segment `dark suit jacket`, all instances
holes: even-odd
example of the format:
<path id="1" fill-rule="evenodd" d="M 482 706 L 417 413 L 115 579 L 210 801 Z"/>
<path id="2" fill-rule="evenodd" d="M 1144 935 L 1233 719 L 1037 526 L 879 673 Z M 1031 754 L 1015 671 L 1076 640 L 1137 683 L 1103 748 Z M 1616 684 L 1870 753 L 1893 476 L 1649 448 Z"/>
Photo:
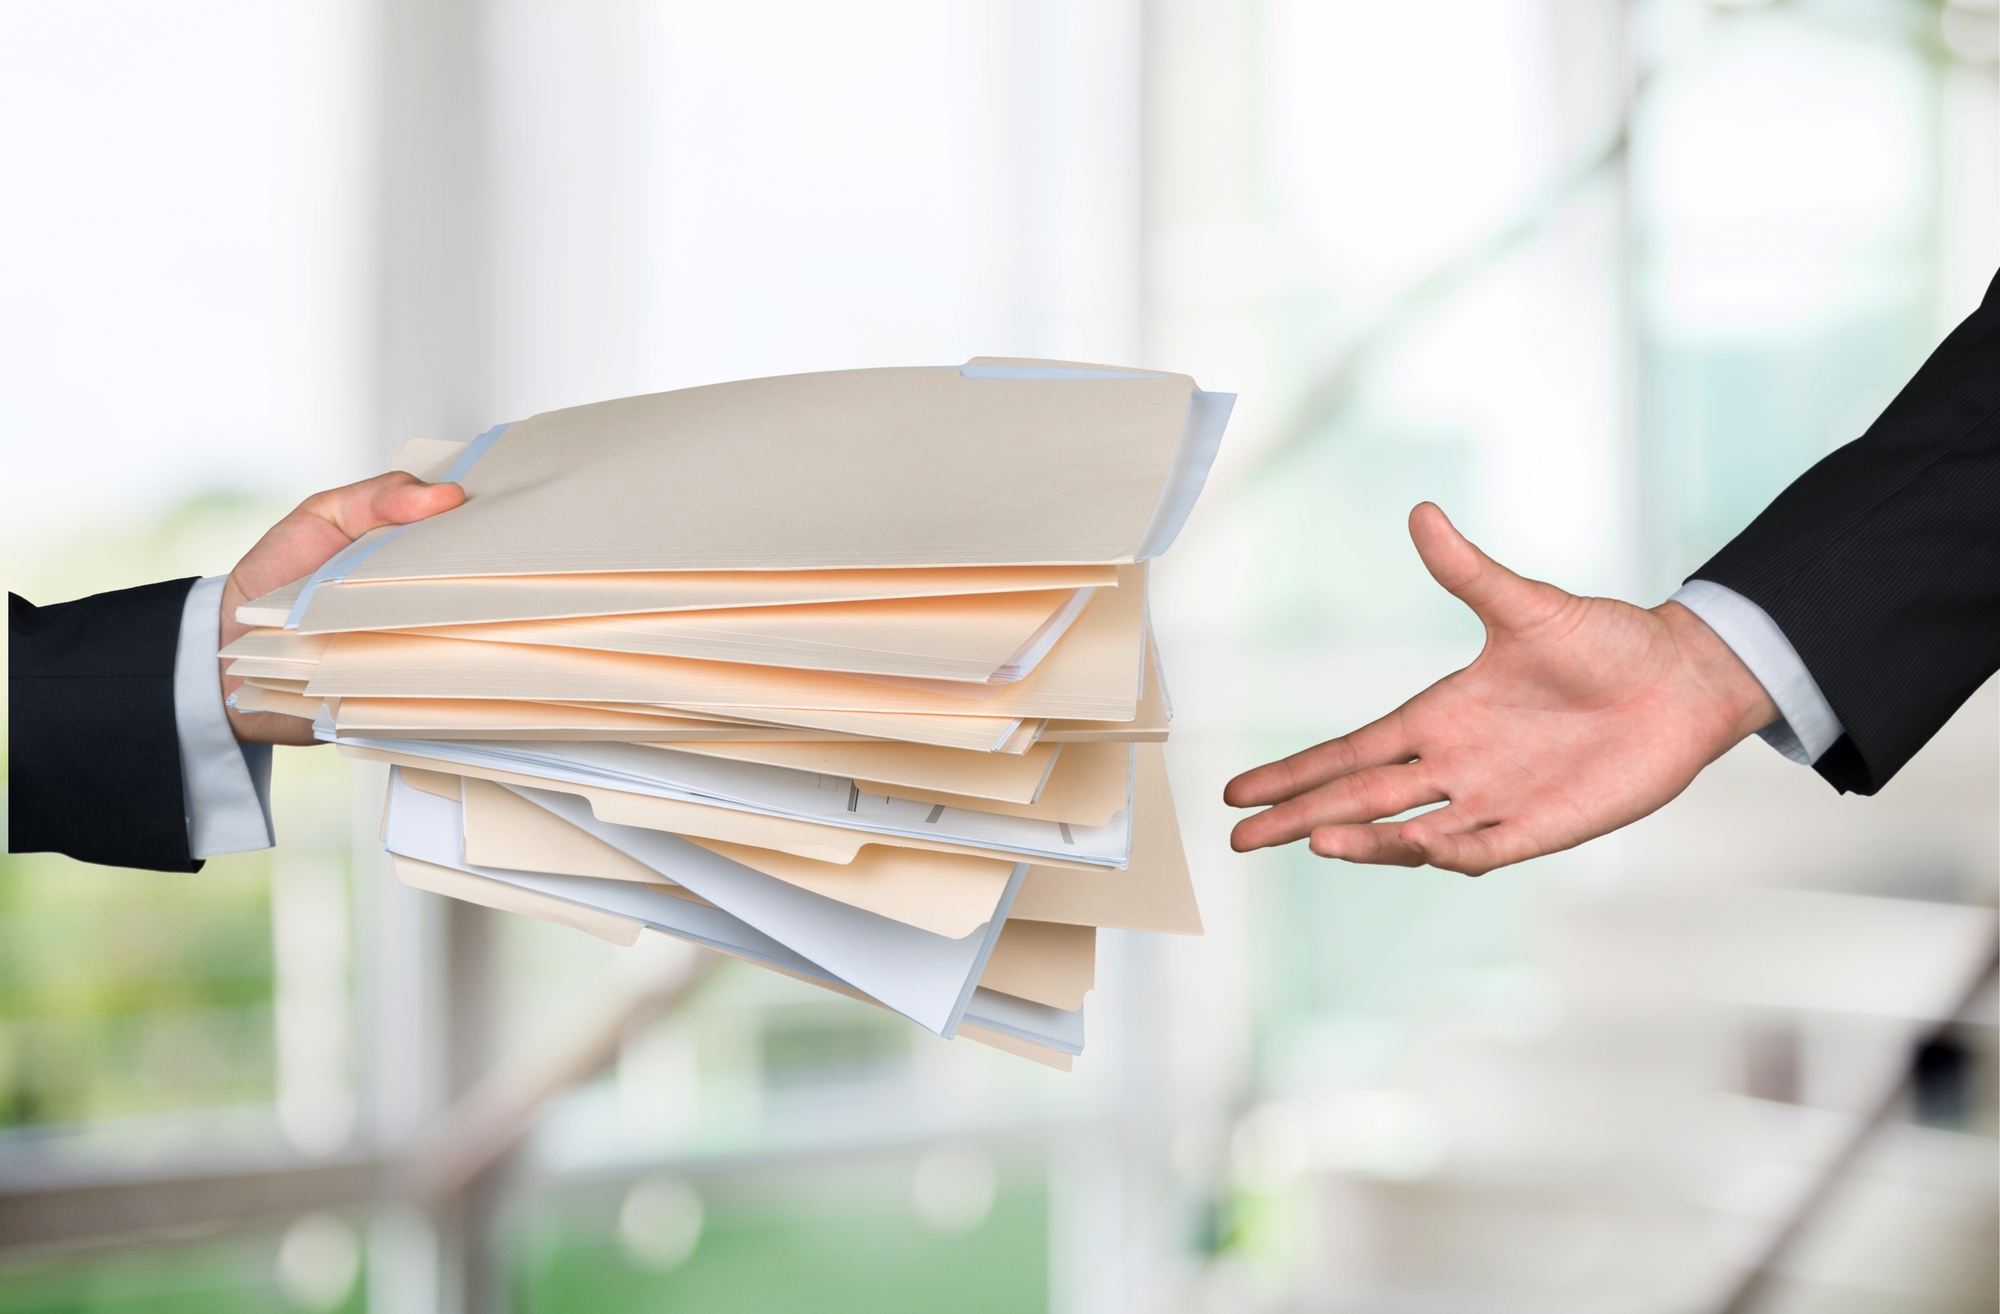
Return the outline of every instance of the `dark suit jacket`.
<path id="1" fill-rule="evenodd" d="M 174 666 L 182 612 L 193 578 L 101 594 L 40 609 L 9 593 L 10 710 L 8 852 L 55 851 L 91 863 L 177 872 L 198 871 L 203 864 L 190 856 L 174 699 Z"/>
<path id="2" fill-rule="evenodd" d="M 2000 276 L 1978 309 L 1949 336 L 1866 433 L 1810 468 L 1694 576 L 1728 587 L 1763 607 L 1790 640 L 1847 732 L 1814 765 L 1839 790 L 1873 795 L 1911 758 L 2000 664 Z"/>

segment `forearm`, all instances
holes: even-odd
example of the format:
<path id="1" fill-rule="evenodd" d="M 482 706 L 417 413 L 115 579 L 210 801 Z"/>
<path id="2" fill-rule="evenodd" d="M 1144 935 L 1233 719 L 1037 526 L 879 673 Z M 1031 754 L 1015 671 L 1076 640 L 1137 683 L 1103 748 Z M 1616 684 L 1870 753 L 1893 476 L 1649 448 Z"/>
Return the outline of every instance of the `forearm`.
<path id="1" fill-rule="evenodd" d="M 1952 334 L 1864 435 L 1809 469 L 1693 577 L 1729 588 L 1764 609 L 1796 650 L 1845 732 L 1814 764 L 1839 789 L 1871 794 L 1885 784 L 2000 664 L 2000 367 L 2000 279 L 1980 308 Z"/>
<path id="2" fill-rule="evenodd" d="M 93 863 L 167 871 L 193 871 L 201 866 L 190 840 L 176 717 L 175 676 L 182 617 L 194 580 L 178 580 L 41 607 L 10 595 L 9 851 L 54 851 Z"/>

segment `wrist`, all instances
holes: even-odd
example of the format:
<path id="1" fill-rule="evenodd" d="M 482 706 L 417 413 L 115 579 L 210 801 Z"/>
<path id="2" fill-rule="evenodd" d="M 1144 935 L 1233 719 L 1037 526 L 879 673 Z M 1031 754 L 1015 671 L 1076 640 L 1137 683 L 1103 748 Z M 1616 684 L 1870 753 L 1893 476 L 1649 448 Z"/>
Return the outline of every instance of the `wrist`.
<path id="1" fill-rule="evenodd" d="M 1677 652 L 1702 700 L 1715 709 L 1726 736 L 1725 749 L 1782 718 L 1774 700 L 1746 663 L 1698 614 L 1680 603 L 1669 601 L 1653 609 L 1672 637 Z"/>

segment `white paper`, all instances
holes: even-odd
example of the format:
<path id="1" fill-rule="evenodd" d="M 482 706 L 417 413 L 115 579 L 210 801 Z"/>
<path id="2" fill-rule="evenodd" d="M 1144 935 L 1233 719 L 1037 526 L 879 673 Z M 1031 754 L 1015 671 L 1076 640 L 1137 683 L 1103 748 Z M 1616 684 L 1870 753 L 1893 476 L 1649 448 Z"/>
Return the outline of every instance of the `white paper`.
<path id="1" fill-rule="evenodd" d="M 514 792 L 596 836 L 896 1011 L 947 1038 L 954 1035 L 1028 865 L 1019 863 L 998 901 L 992 919 L 972 934 L 955 941 L 824 897 L 738 864 L 668 833 L 598 822 L 582 799 L 549 791 L 519 789 Z M 399 770 L 393 774 L 385 836 L 391 852 L 443 866 L 464 867 L 461 804 L 406 785 Z M 630 917 L 636 914 L 595 899 L 594 904 Z M 577 881 L 591 878 L 550 876 L 543 881 Z"/>
<path id="2" fill-rule="evenodd" d="M 948 842 L 1033 858 L 1052 858 L 1125 869 L 1131 849 L 1131 801 L 1103 827 L 1048 822 L 861 792 L 851 779 L 729 759 L 676 754 L 631 744 L 579 742 L 562 744 L 557 752 L 547 742 L 414 740 L 340 736 L 339 744 L 494 770 L 892 836 Z"/>

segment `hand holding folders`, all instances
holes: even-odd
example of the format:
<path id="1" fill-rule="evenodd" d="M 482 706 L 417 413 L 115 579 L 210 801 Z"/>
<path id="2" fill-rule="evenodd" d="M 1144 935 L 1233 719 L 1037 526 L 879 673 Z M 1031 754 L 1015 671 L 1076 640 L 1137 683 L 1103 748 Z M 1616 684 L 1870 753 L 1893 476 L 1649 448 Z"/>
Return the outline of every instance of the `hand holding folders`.
<path id="1" fill-rule="evenodd" d="M 1098 926 L 1200 933 L 1161 753 L 1169 712 L 1145 615 L 1146 561 L 1170 545 L 1206 477 L 1232 398 L 1198 391 L 1186 376 L 1062 363 L 979 359 L 960 367 L 869 370 L 746 381 L 572 408 L 497 427 L 471 443 L 412 442 L 397 467 L 464 485 L 465 505 L 434 519 L 371 531 L 312 575 L 242 605 L 237 618 L 259 627 L 226 648 L 240 709 L 311 719 L 320 738 L 393 768 L 382 836 L 407 884 L 629 942 L 648 931 L 679 936 L 895 1010 L 947 1038 L 961 1034 L 1065 1069 L 1080 1050 Z"/>

